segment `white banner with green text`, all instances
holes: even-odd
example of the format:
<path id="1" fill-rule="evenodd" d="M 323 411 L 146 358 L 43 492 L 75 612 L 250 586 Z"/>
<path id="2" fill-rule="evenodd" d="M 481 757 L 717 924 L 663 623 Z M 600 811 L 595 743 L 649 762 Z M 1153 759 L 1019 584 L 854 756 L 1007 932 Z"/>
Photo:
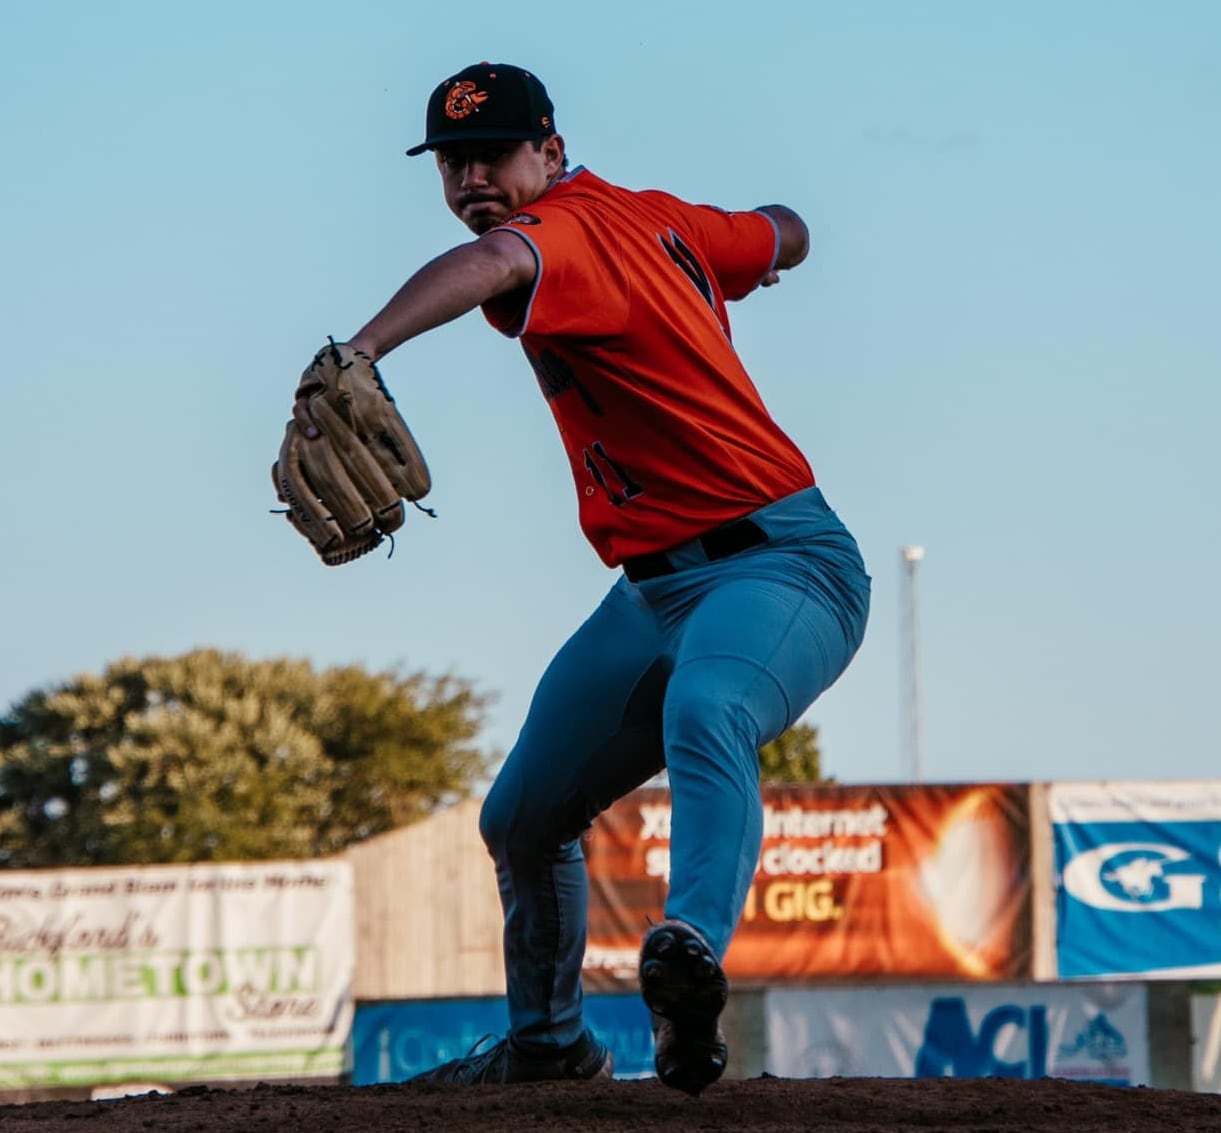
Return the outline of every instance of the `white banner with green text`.
<path id="1" fill-rule="evenodd" d="M 352 985 L 355 955 L 353 881 L 349 862 L 330 860 L 0 872 L 0 1088 L 68 1086 L 141 1080 L 168 1084 L 201 1080 L 335 1076 L 341 1073 L 353 1014 Z"/>

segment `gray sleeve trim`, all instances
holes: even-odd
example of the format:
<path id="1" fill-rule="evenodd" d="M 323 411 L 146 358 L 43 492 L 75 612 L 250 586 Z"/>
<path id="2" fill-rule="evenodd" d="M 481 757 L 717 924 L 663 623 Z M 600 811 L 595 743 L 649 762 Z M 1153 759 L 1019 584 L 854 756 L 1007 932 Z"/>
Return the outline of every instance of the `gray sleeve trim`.
<path id="1" fill-rule="evenodd" d="M 523 310 L 522 314 L 515 328 L 503 329 L 499 332 L 509 338 L 516 338 L 525 332 L 528 325 L 535 295 L 541 280 L 543 269 L 543 260 L 540 250 L 532 239 L 524 232 L 512 225 L 501 225 L 489 231 L 498 231 L 509 232 L 523 240 L 531 250 L 536 263 L 536 276 Z"/>

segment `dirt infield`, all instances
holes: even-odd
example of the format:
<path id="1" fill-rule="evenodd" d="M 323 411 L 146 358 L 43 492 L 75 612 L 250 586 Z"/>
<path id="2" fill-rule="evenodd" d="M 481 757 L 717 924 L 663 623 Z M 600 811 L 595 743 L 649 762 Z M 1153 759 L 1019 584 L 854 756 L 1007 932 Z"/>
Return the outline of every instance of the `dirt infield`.
<path id="1" fill-rule="evenodd" d="M 569 1083 L 463 1088 L 411 1084 L 356 1087 L 259 1086 L 253 1089 L 229 1090 L 195 1087 L 173 1095 L 153 1095 L 109 1101 L 41 1102 L 0 1107 L 0 1133 L 175 1133 L 281 1133 L 390 1133 L 429 1129 L 441 1133 L 521 1133 L 540 1130 L 611 1133 L 678 1131 L 684 1133 L 817 1130 L 821 1133 L 935 1133 L 947 1129 L 977 1133 L 1090 1131 L 1094 1133 L 1221 1132 L 1221 1095 L 1071 1083 L 1057 1080 L 951 1079 L 923 1080 L 846 1079 L 800 1080 L 760 1078 L 719 1083 L 698 1100 L 674 1093 L 654 1081 L 618 1081 L 593 1085 Z"/>

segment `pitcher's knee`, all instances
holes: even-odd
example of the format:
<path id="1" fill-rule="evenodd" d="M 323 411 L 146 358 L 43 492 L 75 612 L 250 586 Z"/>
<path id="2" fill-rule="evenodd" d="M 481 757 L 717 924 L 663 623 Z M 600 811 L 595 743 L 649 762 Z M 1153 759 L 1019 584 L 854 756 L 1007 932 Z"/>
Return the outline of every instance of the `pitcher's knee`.
<path id="1" fill-rule="evenodd" d="M 569 816 L 566 807 L 540 805 L 538 801 L 515 789 L 500 788 L 495 783 L 484 801 L 480 814 L 479 828 L 482 839 L 493 859 L 499 863 L 521 863 L 568 860 L 582 827 Z"/>
<path id="2" fill-rule="evenodd" d="M 667 759 L 671 760 L 686 750 L 712 756 L 719 751 L 746 751 L 753 754 L 758 748 L 759 726 L 752 713 L 740 703 L 728 702 L 711 690 L 702 690 L 667 705 L 666 723 Z"/>
<path id="3" fill-rule="evenodd" d="M 692 661 L 679 667 L 672 679 L 665 707 L 665 727 L 667 751 L 677 742 L 727 744 L 734 747 L 745 745 L 754 753 L 759 745 L 776 736 L 788 726 L 791 706 L 787 694 L 773 674 L 760 664 L 746 659 L 717 657 Z"/>
<path id="4" fill-rule="evenodd" d="M 501 860 L 508 848 L 512 831 L 515 825 L 516 808 L 506 792 L 494 783 L 482 805 L 479 817 L 479 832 L 487 849 L 494 859 Z"/>

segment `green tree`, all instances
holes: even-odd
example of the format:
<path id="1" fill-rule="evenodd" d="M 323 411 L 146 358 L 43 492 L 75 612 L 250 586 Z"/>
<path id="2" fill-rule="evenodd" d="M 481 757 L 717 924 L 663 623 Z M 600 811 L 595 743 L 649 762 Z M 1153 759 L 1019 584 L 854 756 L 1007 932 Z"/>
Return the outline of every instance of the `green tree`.
<path id="1" fill-rule="evenodd" d="M 761 781 L 767 783 L 814 783 L 832 781 L 823 777 L 821 769 L 821 754 L 816 727 L 798 722 L 774 740 L 764 746 L 759 753 Z"/>
<path id="2" fill-rule="evenodd" d="M 288 659 L 252 661 L 234 653 L 202 649 L 174 658 L 119 659 L 102 672 L 26 696 L 0 720 L 0 866 L 35 867 L 312 857 L 336 852 L 348 844 L 410 822 L 472 791 L 491 761 L 475 744 L 489 699 L 458 678 L 368 672 L 354 665 L 316 671 L 306 662 Z"/>

